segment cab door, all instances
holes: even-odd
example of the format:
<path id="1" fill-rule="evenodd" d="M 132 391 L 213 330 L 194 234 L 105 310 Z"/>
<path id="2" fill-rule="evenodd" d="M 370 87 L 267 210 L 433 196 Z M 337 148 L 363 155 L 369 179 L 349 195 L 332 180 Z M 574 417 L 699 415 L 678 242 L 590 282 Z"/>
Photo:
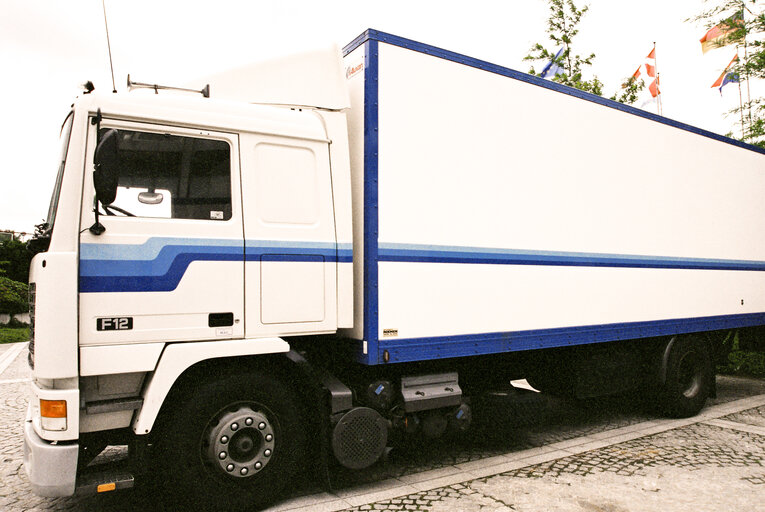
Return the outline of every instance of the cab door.
<path id="1" fill-rule="evenodd" d="M 329 161 L 328 142 L 304 140 L 257 134 L 241 134 L 242 186 L 246 265 L 245 270 L 246 337 L 332 332 L 337 329 L 337 252 Z"/>
<path id="2" fill-rule="evenodd" d="M 86 228 L 93 223 L 93 183 L 87 178 L 84 193 L 80 247 L 79 288 L 81 345 L 92 345 L 237 338 L 244 336 L 244 246 L 241 211 L 237 136 L 225 133 L 107 120 L 101 122 L 101 138 L 112 129 L 116 131 L 118 179 L 115 200 L 107 206 L 100 205 L 100 221 L 106 230 L 98 236 Z M 94 127 L 89 137 L 86 176 L 92 176 L 93 152 L 97 143 Z"/>

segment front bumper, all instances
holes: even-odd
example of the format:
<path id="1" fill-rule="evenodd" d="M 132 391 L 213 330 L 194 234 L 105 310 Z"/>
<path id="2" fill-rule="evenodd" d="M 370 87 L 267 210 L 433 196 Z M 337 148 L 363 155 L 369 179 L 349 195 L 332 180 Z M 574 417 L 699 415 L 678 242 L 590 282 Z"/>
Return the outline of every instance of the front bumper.
<path id="1" fill-rule="evenodd" d="M 24 468 L 34 493 L 44 497 L 53 497 L 72 496 L 75 491 L 79 446 L 77 442 L 58 442 L 54 444 L 44 440 L 35 432 L 32 421 L 33 409 L 30 403 L 24 425 Z"/>

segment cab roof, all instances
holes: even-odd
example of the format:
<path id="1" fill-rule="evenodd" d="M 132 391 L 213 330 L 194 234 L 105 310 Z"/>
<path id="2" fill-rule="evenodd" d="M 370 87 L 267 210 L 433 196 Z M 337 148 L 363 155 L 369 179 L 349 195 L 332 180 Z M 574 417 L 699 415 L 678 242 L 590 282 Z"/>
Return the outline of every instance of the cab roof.
<path id="1" fill-rule="evenodd" d="M 172 91 L 161 91 L 157 94 L 147 90 L 138 90 L 130 92 L 109 94 L 97 93 L 84 94 L 76 99 L 74 106 L 75 110 L 85 110 L 94 115 L 99 109 L 105 118 L 115 119 L 192 128 L 199 128 L 227 132 L 248 132 L 269 134 L 302 139 L 328 141 L 328 136 L 320 115 L 312 109 L 305 109 L 301 107 L 258 105 L 242 102 L 204 97 L 200 94 Z"/>

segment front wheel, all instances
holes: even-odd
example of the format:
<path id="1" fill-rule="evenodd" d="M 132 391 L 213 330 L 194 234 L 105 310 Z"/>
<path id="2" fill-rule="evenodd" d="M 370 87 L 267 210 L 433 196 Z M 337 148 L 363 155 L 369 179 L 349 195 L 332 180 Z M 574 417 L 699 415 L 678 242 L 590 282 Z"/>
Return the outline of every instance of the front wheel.
<path id="1" fill-rule="evenodd" d="M 667 360 L 665 381 L 659 393 L 659 406 L 666 415 L 679 418 L 693 416 L 701 411 L 712 388 L 714 376 L 712 369 L 709 351 L 706 344 L 690 336 L 678 337 L 671 347 Z"/>
<path id="2" fill-rule="evenodd" d="M 229 375 L 197 387 L 197 391 L 178 398 L 162 425 L 158 442 L 160 476 L 167 489 L 174 495 L 180 495 L 199 509 L 232 510 L 239 508 L 249 509 L 265 506 L 277 498 L 299 468 L 305 452 L 306 435 L 297 400 L 289 389 L 274 378 L 265 374 L 240 373 Z"/>

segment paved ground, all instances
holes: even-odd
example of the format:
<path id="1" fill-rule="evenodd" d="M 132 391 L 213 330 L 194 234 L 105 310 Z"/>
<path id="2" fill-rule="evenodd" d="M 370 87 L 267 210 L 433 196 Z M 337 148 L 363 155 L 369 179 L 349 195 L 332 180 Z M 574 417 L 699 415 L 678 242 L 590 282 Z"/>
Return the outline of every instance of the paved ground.
<path id="1" fill-rule="evenodd" d="M 333 492 L 325 492 L 309 482 L 297 485 L 291 496 L 271 510 L 352 511 L 370 510 L 483 511 L 506 510 L 529 511 L 630 511 L 681 510 L 708 511 L 732 510 L 765 511 L 765 381 L 718 376 L 718 395 L 700 415 L 688 420 L 666 420 L 653 415 L 646 407 L 625 398 L 585 402 L 559 401 L 531 392 L 499 394 L 483 404 L 482 422 L 465 435 L 433 441 L 417 441 L 395 447 L 382 462 L 363 472 L 332 469 Z M 0 346 L 0 491 L 0 510 L 162 510 L 152 486 L 99 496 L 50 499 L 33 496 L 23 471 L 21 426 L 26 408 L 29 371 L 26 365 L 26 346 L 17 344 Z"/>

